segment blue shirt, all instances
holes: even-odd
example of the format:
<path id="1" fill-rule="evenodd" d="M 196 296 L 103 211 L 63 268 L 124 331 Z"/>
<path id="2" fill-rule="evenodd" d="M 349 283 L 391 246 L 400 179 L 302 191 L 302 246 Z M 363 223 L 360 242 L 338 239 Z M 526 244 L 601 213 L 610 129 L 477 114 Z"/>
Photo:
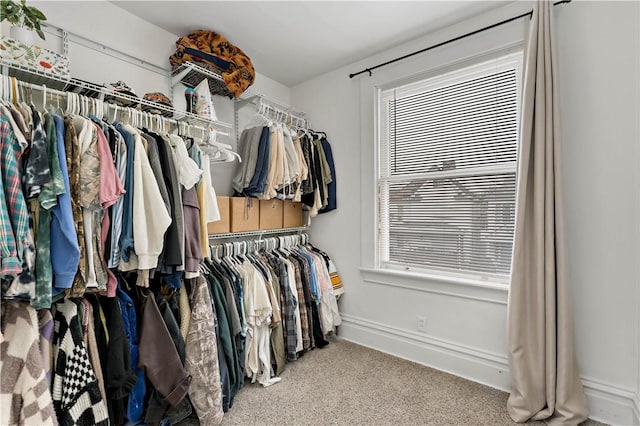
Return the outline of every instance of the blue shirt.
<path id="1" fill-rule="evenodd" d="M 72 287 L 74 277 L 77 271 L 80 257 L 80 253 L 71 204 L 69 175 L 66 159 L 64 139 L 64 123 L 62 117 L 52 114 L 56 129 L 58 158 L 66 192 L 59 195 L 57 204 L 52 209 L 52 214 L 50 236 L 50 247 L 53 278 L 52 295 L 60 294 L 64 289 Z"/>
<path id="2" fill-rule="evenodd" d="M 131 357 L 131 366 L 138 379 L 131 392 L 128 398 L 127 417 L 131 423 L 139 421 L 143 413 L 144 405 L 144 397 L 146 392 L 145 377 L 144 373 L 138 366 L 139 352 L 138 347 L 137 320 L 135 308 L 132 299 L 119 287 L 116 293 L 116 297 L 118 298 L 126 334 L 129 345 Z M 119 286 L 123 279 L 118 277 Z"/>
<path id="3" fill-rule="evenodd" d="M 297 251 L 307 262 L 309 266 L 310 289 L 316 302 L 319 303 L 319 299 L 318 282 L 316 272 L 316 270 L 312 256 L 305 252 L 304 250 L 298 249 Z"/>
<path id="4" fill-rule="evenodd" d="M 252 178 L 245 192 L 253 197 L 264 194 L 269 168 L 270 142 L 270 128 L 265 126 L 262 131 L 259 141 L 258 154 L 256 162 L 256 168 Z"/>
<path id="5" fill-rule="evenodd" d="M 133 176 L 133 166 L 135 151 L 135 143 L 133 135 L 124 130 L 123 126 L 117 122 L 116 129 L 124 138 L 127 149 L 127 157 L 126 176 L 124 200 L 124 206 L 122 218 L 121 253 L 121 257 L 124 262 L 128 262 L 131 250 L 134 248 L 133 227 L 133 197 L 134 193 Z"/>

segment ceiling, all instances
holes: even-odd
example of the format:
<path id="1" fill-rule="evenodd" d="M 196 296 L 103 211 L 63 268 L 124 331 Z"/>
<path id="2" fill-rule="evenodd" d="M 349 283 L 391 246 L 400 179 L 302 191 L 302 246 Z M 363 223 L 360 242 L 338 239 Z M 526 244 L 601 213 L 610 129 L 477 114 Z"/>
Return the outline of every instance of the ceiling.
<path id="1" fill-rule="evenodd" d="M 225 36 L 231 42 L 242 49 L 251 59 L 257 72 L 290 87 L 332 70 L 372 55 L 442 27 L 465 19 L 485 11 L 501 6 L 505 2 L 487 1 L 335 1 L 331 2 L 315 1 L 280 2 L 264 1 L 113 1 L 116 5 L 151 23 L 177 35 L 184 35 L 196 29 L 211 29 Z"/>

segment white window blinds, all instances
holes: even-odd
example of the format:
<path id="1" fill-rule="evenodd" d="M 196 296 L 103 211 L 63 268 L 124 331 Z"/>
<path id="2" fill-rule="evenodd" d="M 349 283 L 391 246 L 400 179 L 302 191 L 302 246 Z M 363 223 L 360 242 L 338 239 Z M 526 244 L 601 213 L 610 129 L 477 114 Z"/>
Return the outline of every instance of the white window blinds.
<path id="1" fill-rule="evenodd" d="M 379 146 L 379 259 L 383 266 L 439 270 L 505 280 L 509 273 L 511 259 L 514 225 L 520 72 L 522 52 L 480 64 L 460 69 L 414 83 L 381 91 L 380 95 Z"/>

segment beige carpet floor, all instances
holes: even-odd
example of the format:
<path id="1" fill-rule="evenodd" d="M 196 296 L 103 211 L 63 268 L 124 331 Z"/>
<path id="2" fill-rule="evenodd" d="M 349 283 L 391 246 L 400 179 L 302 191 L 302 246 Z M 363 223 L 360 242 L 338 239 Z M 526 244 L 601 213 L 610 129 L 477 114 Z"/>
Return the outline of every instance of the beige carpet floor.
<path id="1" fill-rule="evenodd" d="M 337 340 L 324 349 L 311 351 L 295 362 L 289 363 L 280 383 L 267 388 L 246 382 L 223 421 L 223 425 L 465 425 L 514 425 L 506 411 L 507 393 L 345 341 Z M 589 421 L 583 425 L 600 425 L 596 422 Z M 527 425 L 543 425 L 543 422 L 532 422 Z"/>

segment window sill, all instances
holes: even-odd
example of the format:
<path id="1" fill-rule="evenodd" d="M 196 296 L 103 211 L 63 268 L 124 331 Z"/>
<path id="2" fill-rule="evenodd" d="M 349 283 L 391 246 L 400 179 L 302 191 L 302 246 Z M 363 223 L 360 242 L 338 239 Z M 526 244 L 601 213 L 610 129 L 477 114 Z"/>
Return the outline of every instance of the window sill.
<path id="1" fill-rule="evenodd" d="M 360 267 L 360 271 L 364 282 L 376 285 L 392 286 L 409 290 L 425 292 L 460 298 L 470 299 L 490 303 L 506 305 L 508 297 L 508 285 L 499 284 L 476 280 L 438 275 L 389 269 Z"/>

